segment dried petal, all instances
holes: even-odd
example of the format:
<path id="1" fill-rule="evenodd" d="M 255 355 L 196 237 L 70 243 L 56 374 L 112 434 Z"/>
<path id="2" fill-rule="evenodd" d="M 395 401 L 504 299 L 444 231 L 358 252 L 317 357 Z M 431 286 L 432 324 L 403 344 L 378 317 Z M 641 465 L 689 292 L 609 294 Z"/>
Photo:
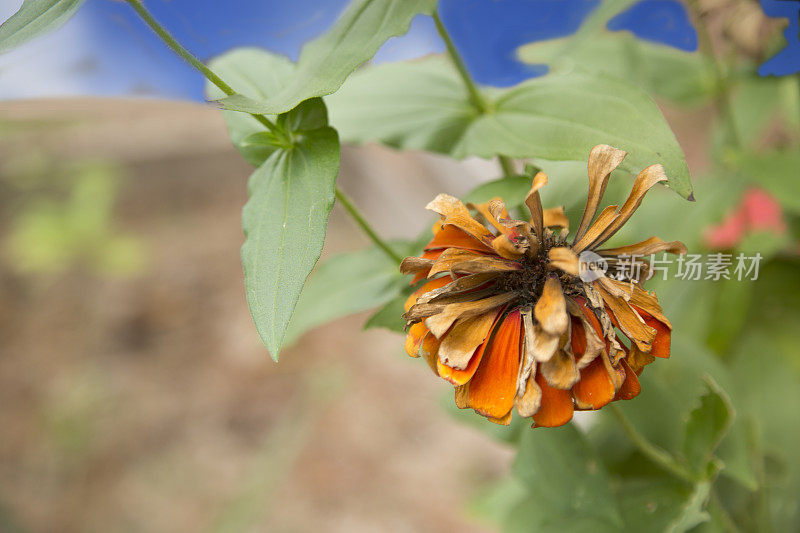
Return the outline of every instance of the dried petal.
<path id="1" fill-rule="evenodd" d="M 589 188 L 587 202 L 575 237 L 576 241 L 581 239 L 588 228 L 595 214 L 606 188 L 610 174 L 621 164 L 627 153 L 610 146 L 600 144 L 591 149 L 588 160 L 588 168 Z"/>
<path id="2" fill-rule="evenodd" d="M 563 205 L 558 207 L 545 209 L 543 211 L 543 223 L 544 227 L 558 227 L 568 229 L 569 227 L 569 220 L 566 216 Z"/>
<path id="3" fill-rule="evenodd" d="M 442 339 L 438 352 L 439 360 L 444 364 L 452 368 L 461 370 L 465 369 L 476 350 L 486 340 L 499 313 L 499 308 L 488 313 L 462 318 L 457 321 Z"/>
<path id="4" fill-rule="evenodd" d="M 561 336 L 566 330 L 569 323 L 569 319 L 566 310 L 566 304 L 560 283 L 557 277 L 549 277 L 545 283 L 542 294 L 534 308 L 534 315 L 544 331 L 550 335 Z"/>
<path id="5" fill-rule="evenodd" d="M 544 227 L 543 218 L 543 210 L 539 193 L 539 189 L 546 185 L 548 180 L 547 175 L 543 172 L 538 172 L 533 179 L 531 188 L 525 200 L 525 203 L 531 214 L 532 223 L 536 236 L 540 238 L 544 235 L 543 229 Z"/>

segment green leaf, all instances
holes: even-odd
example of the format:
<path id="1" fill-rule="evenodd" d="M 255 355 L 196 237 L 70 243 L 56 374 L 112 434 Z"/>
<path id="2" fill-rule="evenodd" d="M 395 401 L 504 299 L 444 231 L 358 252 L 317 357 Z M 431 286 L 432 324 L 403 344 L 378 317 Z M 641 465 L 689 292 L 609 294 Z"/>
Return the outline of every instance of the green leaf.
<path id="1" fill-rule="evenodd" d="M 686 427 L 683 445 L 683 454 L 693 469 L 697 472 L 706 472 L 708 464 L 712 461 L 714 452 L 720 444 L 730 428 L 735 416 L 735 412 L 728 396 L 710 376 L 706 376 L 705 381 L 709 391 L 700 398 L 699 405 L 690 413 Z"/>
<path id="2" fill-rule="evenodd" d="M 515 475 L 529 487 L 530 498 L 511 515 L 509 523 L 519 525 L 508 529 L 534 531 L 591 531 L 590 524 L 594 523 L 599 530 L 617 531 L 622 525 L 621 516 L 604 466 L 584 437 L 571 423 L 562 427 L 543 430 L 529 430 L 522 433 L 518 454 L 513 467 Z M 575 528 L 563 528 L 571 523 Z"/>
<path id="3" fill-rule="evenodd" d="M 306 99 L 327 95 L 336 91 L 350 74 L 372 57 L 388 38 L 406 33 L 413 18 L 419 14 L 431 14 L 436 5 L 436 0 L 353 0 L 330 30 L 318 38 L 306 44 L 302 49 L 296 66 L 281 89 L 258 98 L 240 94 L 222 99 L 221 103 L 226 109 L 261 114 L 276 114 L 288 111 Z"/>
<path id="4" fill-rule="evenodd" d="M 0 53 L 10 50 L 42 34 L 55 29 L 59 27 L 69 20 L 82 4 L 84 0 L 24 0 L 20 9 L 0 26 Z"/>
<path id="5" fill-rule="evenodd" d="M 351 77 L 341 90 L 327 98 L 332 120 L 345 140 L 358 143 L 376 140 L 397 148 L 431 150 L 462 158 L 472 155 L 487 158 L 502 155 L 519 158 L 537 158 L 551 160 L 586 161 L 591 147 L 603 143 L 610 144 L 630 152 L 622 168 L 635 174 L 650 164 L 660 163 L 665 167 L 671 188 L 686 198 L 692 190 L 684 156 L 669 126 L 652 100 L 638 87 L 600 75 L 581 72 L 554 74 L 527 81 L 510 89 L 485 91 L 491 107 L 490 113 L 480 115 L 473 109 L 453 67 L 441 56 L 410 63 L 385 64 L 365 69 Z"/>
<path id="6" fill-rule="evenodd" d="M 223 54 L 210 62 L 209 67 L 230 85 L 238 93 L 255 98 L 265 98 L 281 90 L 285 85 L 294 67 L 292 62 L 286 57 L 255 48 L 239 48 Z M 271 136 L 258 121 L 249 114 L 229 111 L 224 111 L 223 115 L 227 124 L 231 140 L 246 160 L 255 166 L 261 165 L 277 148 L 270 142 Z M 212 83 L 206 83 L 206 93 L 209 99 L 223 98 L 224 93 Z"/>
<path id="7" fill-rule="evenodd" d="M 384 304 L 399 294 L 403 285 L 404 279 L 396 263 L 380 248 L 373 247 L 362 250 L 340 253 L 321 262 L 309 278 L 298 302 L 284 340 L 284 346 L 292 343 L 305 332 L 319 325 L 339 317 L 370 309 Z M 402 305 L 397 317 L 403 312 Z"/>
<path id="8" fill-rule="evenodd" d="M 620 484 L 619 499 L 625 523 L 624 532 L 637 533 L 643 531 L 679 533 L 687 530 L 709 519 L 703 508 L 708 497 L 709 483 L 702 483 L 693 491 L 674 479 L 664 478 L 644 478 L 628 477 Z"/>
<path id="9" fill-rule="evenodd" d="M 336 131 L 328 126 L 295 134 L 294 146 L 290 149 L 277 149 L 252 175 L 248 184 L 249 200 L 243 209 L 243 226 L 246 238 L 242 251 L 247 300 L 258 331 L 273 358 L 277 361 L 290 319 L 306 279 L 320 256 L 325 237 L 328 216 L 334 204 L 334 189 L 339 167 L 339 143 Z M 316 99 L 317 105 L 310 104 L 312 114 L 323 103 Z"/>
<path id="10" fill-rule="evenodd" d="M 537 42 L 521 47 L 518 51 L 518 56 L 522 62 L 534 64 L 547 64 L 553 71 L 570 70 L 576 67 L 593 73 L 606 75 L 638 84 L 646 92 L 686 105 L 701 105 L 714 96 L 715 78 L 708 64 L 698 52 L 684 52 L 668 46 L 643 41 L 626 32 L 605 33 L 597 32 L 592 38 L 575 45 L 571 37 Z"/>
<path id="11" fill-rule="evenodd" d="M 383 328 L 399 333 L 404 333 L 405 329 L 406 323 L 402 316 L 404 312 L 404 304 L 411 292 L 411 288 L 407 287 L 382 307 L 369 318 L 364 325 L 364 329 Z"/>
<path id="12" fill-rule="evenodd" d="M 463 199 L 464 202 L 478 203 L 487 202 L 495 197 L 500 197 L 510 206 L 522 204 L 531 187 L 532 177 L 525 175 L 517 175 L 515 176 L 509 176 L 483 183 L 472 190 Z"/>

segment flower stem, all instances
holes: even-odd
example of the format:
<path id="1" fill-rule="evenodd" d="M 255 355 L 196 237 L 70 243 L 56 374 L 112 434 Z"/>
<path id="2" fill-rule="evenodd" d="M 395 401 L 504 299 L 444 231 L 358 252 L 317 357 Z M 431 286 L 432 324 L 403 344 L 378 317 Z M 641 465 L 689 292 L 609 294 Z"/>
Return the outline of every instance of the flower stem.
<path id="1" fill-rule="evenodd" d="M 434 11 L 433 18 L 438 32 L 445 44 L 448 54 L 464 83 L 468 91 L 470 100 L 474 107 L 482 114 L 486 113 L 489 109 L 489 105 L 480 93 L 470 75 L 462 58 L 443 24 L 437 11 Z"/>
<path id="2" fill-rule="evenodd" d="M 479 91 L 466 66 L 451 37 L 444 26 L 437 10 L 433 12 L 433 17 L 438 33 L 444 42 L 449 56 L 466 87 L 469 97 L 470 102 L 477 111 L 481 114 L 487 114 L 490 110 L 490 105 Z M 514 169 L 513 159 L 499 154 L 498 158 L 500 166 L 505 176 L 511 176 L 517 174 Z"/>
<path id="3" fill-rule="evenodd" d="M 335 189 L 335 194 L 337 199 L 354 220 L 373 242 L 379 247 L 392 259 L 399 264 L 403 258 L 390 248 L 386 242 L 380 238 L 348 196 L 337 186 Z"/>
<path id="4" fill-rule="evenodd" d="M 676 460 L 669 452 L 650 442 L 642 435 L 638 432 L 628 418 L 617 405 L 612 404 L 608 406 L 617 419 L 620 425 L 631 441 L 639 450 L 644 455 L 661 467 L 682 479 L 693 483 L 697 481 L 695 476 L 683 465 Z"/>
<path id="5" fill-rule="evenodd" d="M 234 89 L 203 63 L 182 46 L 149 12 L 144 6 L 140 0 L 126 0 L 142 19 L 162 40 L 173 51 L 206 77 L 212 83 L 228 96 L 236 93 Z M 355 221 L 373 242 L 377 245 L 393 260 L 400 264 L 402 258 L 381 239 L 345 194 L 336 186 L 335 195 Z M 284 131 L 263 115 L 257 114 L 250 114 L 269 130 L 289 142 Z"/>
<path id="6" fill-rule="evenodd" d="M 235 90 L 181 45 L 149 12 L 140 0 L 126 0 L 128 4 L 132 7 L 147 25 L 160 37 L 163 42 L 179 56 L 189 63 L 190 65 L 201 73 L 212 83 L 228 96 L 235 94 Z M 263 115 L 253 114 L 252 116 L 269 130 L 279 136 L 285 137 L 285 133 L 273 123 Z"/>

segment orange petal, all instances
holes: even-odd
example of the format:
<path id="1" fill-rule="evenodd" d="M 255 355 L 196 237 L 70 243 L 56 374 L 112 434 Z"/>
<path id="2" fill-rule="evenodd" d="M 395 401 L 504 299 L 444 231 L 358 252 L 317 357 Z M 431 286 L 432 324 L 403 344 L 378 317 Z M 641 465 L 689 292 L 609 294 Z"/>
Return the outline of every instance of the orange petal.
<path id="1" fill-rule="evenodd" d="M 417 352 L 424 358 L 433 372 L 438 375 L 437 363 L 438 359 L 438 352 L 440 341 L 432 333 L 428 332 L 423 339 L 420 347 Z"/>
<path id="2" fill-rule="evenodd" d="M 500 419 L 506 416 L 513 407 L 520 362 L 522 323 L 520 311 L 514 310 L 501 320 L 490 339 L 486 344 L 480 363 L 470 383 L 469 392 L 469 402 L 471 407 L 484 416 Z"/>
<path id="3" fill-rule="evenodd" d="M 628 364 L 626 360 L 623 358 L 621 362 L 626 374 L 625 380 L 613 400 L 623 399 L 621 400 L 628 400 L 638 396 L 641 390 L 641 386 L 635 373 Z"/>
<path id="4" fill-rule="evenodd" d="M 493 252 L 493 248 L 489 245 L 484 243 L 460 229 L 451 225 L 444 225 L 441 229 L 428 244 L 424 250 L 430 250 L 450 248 L 458 248 L 476 251 L 487 252 Z"/>
<path id="5" fill-rule="evenodd" d="M 550 387 L 540 372 L 536 376 L 536 381 L 542 391 L 541 404 L 537 412 L 533 415 L 534 427 L 555 427 L 564 425 L 572 419 L 574 409 L 572 397 L 570 391 L 557 389 Z"/>
<path id="6" fill-rule="evenodd" d="M 578 361 L 585 353 L 587 347 L 586 336 L 586 332 L 583 326 L 583 322 L 579 319 L 573 317 L 571 320 L 571 348 L 573 353 Z"/>
<path id="7" fill-rule="evenodd" d="M 419 357 L 419 349 L 425 336 L 430 332 L 423 322 L 421 322 L 411 326 L 408 331 L 405 343 L 405 350 L 408 355 L 415 358 Z"/>
<path id="8" fill-rule="evenodd" d="M 411 307 L 416 303 L 418 298 L 423 294 L 442 287 L 454 280 L 450 277 L 447 276 L 438 278 L 425 283 L 422 287 L 418 289 L 408 297 L 404 305 L 404 309 L 407 313 Z"/>
<path id="9" fill-rule="evenodd" d="M 601 358 L 596 358 L 585 368 L 580 371 L 581 373 L 580 381 L 574 385 L 572 390 L 577 406 L 581 409 L 598 409 L 608 404 L 615 396 L 616 391 L 613 382 L 609 376 L 604 364 Z"/>
<path id="10" fill-rule="evenodd" d="M 656 330 L 656 334 L 651 346 L 650 354 L 657 357 L 668 358 L 670 354 L 671 338 L 671 329 L 666 325 L 639 307 L 632 306 L 642 318 L 648 326 Z"/>
<path id="11" fill-rule="evenodd" d="M 474 375 L 482 358 L 491 338 L 491 332 L 486 339 L 476 350 L 466 367 L 462 370 L 452 368 L 444 364 L 437 359 L 437 371 L 441 377 L 455 385 L 463 385 L 470 381 Z M 490 330 L 490 332 L 495 330 L 499 322 L 503 316 L 502 309 L 499 309 Z"/>

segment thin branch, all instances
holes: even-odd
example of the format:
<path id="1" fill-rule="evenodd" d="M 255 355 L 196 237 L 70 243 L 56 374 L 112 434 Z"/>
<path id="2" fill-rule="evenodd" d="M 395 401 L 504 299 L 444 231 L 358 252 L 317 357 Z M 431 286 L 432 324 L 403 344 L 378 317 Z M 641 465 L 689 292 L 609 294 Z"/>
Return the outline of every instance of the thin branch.
<path id="1" fill-rule="evenodd" d="M 359 226 L 375 244 L 381 248 L 385 253 L 397 263 L 401 263 L 403 258 L 390 248 L 386 242 L 382 240 L 346 194 L 337 186 L 335 190 L 336 198 Z"/>

